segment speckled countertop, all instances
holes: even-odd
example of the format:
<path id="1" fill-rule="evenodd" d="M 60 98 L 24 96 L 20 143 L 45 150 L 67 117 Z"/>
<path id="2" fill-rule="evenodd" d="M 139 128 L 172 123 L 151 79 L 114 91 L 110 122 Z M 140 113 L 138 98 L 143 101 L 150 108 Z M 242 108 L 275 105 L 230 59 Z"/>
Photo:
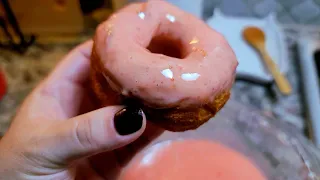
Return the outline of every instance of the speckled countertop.
<path id="1" fill-rule="evenodd" d="M 6 130 L 11 121 L 11 120 L 14 115 L 16 110 L 23 100 L 28 94 L 51 70 L 62 57 L 71 49 L 77 44 L 63 44 L 49 45 L 43 46 L 35 44 L 36 45 L 31 46 L 29 50 L 24 55 L 20 55 L 10 51 L 0 49 L 0 66 L 4 71 L 7 79 L 8 85 L 8 89 L 7 93 L 0 102 L 0 135 L 2 135 Z"/>
<path id="2" fill-rule="evenodd" d="M 0 67 L 4 69 L 9 85 L 8 93 L 6 95 L 0 102 L 0 135 L 5 132 L 18 106 L 26 96 L 43 77 L 48 74 L 55 65 L 68 51 L 78 43 L 70 43 L 72 44 L 39 45 L 33 45 L 24 55 L 20 55 L 4 50 L 0 50 Z M 293 87 L 293 93 L 287 97 L 281 97 L 278 93 L 272 94 L 267 88 L 245 82 L 236 82 L 233 88 L 232 99 L 253 107 L 260 109 L 261 111 L 269 116 L 274 116 L 280 120 L 289 122 L 296 126 L 299 131 L 303 132 L 304 125 L 303 114 L 303 108 L 300 94 L 300 83 L 298 77 L 298 72 L 295 66 L 294 50 L 290 46 L 291 57 L 289 63 L 291 64 L 288 75 L 289 80 Z M 274 86 L 272 89 L 277 90 Z M 87 39 L 82 37 L 80 38 Z"/>
<path id="3" fill-rule="evenodd" d="M 297 31 L 285 32 L 288 36 L 286 40 L 287 45 L 288 49 L 288 57 L 289 55 L 288 63 L 289 67 L 286 76 L 291 84 L 293 92 L 288 96 L 283 96 L 278 90 L 274 83 L 268 88 L 250 83 L 237 81 L 233 88 L 234 92 L 233 94 L 233 98 L 245 104 L 250 105 L 259 109 L 268 115 L 273 116 L 281 120 L 286 121 L 294 125 L 302 132 L 306 128 L 305 115 L 305 109 L 304 102 L 302 94 L 302 84 L 301 84 L 299 67 L 297 66 L 298 62 L 298 55 L 297 53 L 295 39 L 291 38 L 298 33 Z"/>

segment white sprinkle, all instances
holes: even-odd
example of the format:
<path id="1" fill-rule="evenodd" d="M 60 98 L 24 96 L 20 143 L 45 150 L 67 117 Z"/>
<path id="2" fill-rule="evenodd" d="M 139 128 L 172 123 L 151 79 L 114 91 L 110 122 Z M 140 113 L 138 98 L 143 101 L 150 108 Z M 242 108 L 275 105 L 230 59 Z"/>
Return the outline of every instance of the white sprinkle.
<path id="1" fill-rule="evenodd" d="M 171 15 L 172 14 L 167 14 L 166 17 L 169 21 L 174 22 L 175 22 L 175 16 Z"/>
<path id="2" fill-rule="evenodd" d="M 143 12 L 139 12 L 138 15 L 141 19 L 144 19 L 145 17 L 145 13 Z"/>
<path id="3" fill-rule="evenodd" d="M 129 91 L 125 89 L 122 90 L 122 95 L 127 96 L 129 95 Z"/>
<path id="4" fill-rule="evenodd" d="M 154 145 L 148 149 L 145 156 L 143 157 L 141 161 L 141 165 L 150 165 L 152 164 L 154 159 L 159 151 L 160 151 L 164 148 L 170 145 L 171 143 L 171 141 L 165 141 Z"/>
<path id="5" fill-rule="evenodd" d="M 182 79 L 186 81 L 192 81 L 197 80 L 200 76 L 200 74 L 196 73 L 183 73 L 181 76 Z"/>
<path id="6" fill-rule="evenodd" d="M 163 75 L 167 78 L 172 79 L 173 77 L 173 72 L 169 69 L 165 69 L 161 71 L 162 75 Z"/>

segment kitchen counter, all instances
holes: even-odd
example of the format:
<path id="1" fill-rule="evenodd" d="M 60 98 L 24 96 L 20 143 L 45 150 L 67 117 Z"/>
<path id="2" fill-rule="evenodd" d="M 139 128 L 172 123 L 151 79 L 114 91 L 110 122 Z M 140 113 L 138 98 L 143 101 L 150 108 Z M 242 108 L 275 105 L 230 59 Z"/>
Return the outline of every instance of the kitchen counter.
<path id="1" fill-rule="evenodd" d="M 17 108 L 26 96 L 37 84 L 45 76 L 46 76 L 55 65 L 68 51 L 78 43 L 67 43 L 69 44 L 41 45 L 33 45 L 26 54 L 22 56 L 8 51 L 1 50 L 0 57 L 0 67 L 4 69 L 9 85 L 9 89 L 7 94 L 0 102 L 0 135 L 5 132 Z M 272 87 L 271 90 L 267 88 L 246 82 L 237 81 L 233 88 L 232 99 L 245 104 L 259 109 L 265 114 L 269 116 L 273 116 L 280 120 L 288 122 L 294 125 L 301 134 L 304 128 L 303 108 L 300 90 L 300 84 L 298 76 L 298 70 L 296 66 L 295 52 L 293 46 L 290 46 L 290 68 L 287 76 L 293 87 L 293 91 L 291 95 L 287 97 L 284 97 L 279 94 L 276 87 Z M 83 36 L 82 39 L 86 39 Z"/>

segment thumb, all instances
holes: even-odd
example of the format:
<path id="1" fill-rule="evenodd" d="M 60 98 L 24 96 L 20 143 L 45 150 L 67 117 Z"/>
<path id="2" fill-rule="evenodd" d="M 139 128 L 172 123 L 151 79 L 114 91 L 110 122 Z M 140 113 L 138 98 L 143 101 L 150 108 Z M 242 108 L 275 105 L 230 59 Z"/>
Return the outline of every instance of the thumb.
<path id="1" fill-rule="evenodd" d="M 62 122 L 54 131 L 54 141 L 51 153 L 56 155 L 56 157 L 63 162 L 68 162 L 80 158 L 106 151 L 110 151 L 119 148 L 128 144 L 135 140 L 144 132 L 146 124 L 146 119 L 143 111 L 139 108 L 132 107 L 110 106 L 87 113 Z"/>

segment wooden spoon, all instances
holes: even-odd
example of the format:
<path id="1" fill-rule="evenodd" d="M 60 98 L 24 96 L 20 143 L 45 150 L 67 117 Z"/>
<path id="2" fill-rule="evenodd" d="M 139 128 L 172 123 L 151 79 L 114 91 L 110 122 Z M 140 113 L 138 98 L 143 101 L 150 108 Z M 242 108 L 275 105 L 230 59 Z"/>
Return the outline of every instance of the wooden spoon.
<path id="1" fill-rule="evenodd" d="M 265 37 L 264 32 L 260 29 L 256 27 L 247 27 L 243 32 L 244 39 L 260 53 L 268 69 L 271 73 L 274 78 L 277 85 L 279 89 L 284 95 L 288 95 L 291 93 L 292 89 L 289 82 L 284 75 L 282 75 L 277 66 L 269 55 L 265 47 Z"/>

